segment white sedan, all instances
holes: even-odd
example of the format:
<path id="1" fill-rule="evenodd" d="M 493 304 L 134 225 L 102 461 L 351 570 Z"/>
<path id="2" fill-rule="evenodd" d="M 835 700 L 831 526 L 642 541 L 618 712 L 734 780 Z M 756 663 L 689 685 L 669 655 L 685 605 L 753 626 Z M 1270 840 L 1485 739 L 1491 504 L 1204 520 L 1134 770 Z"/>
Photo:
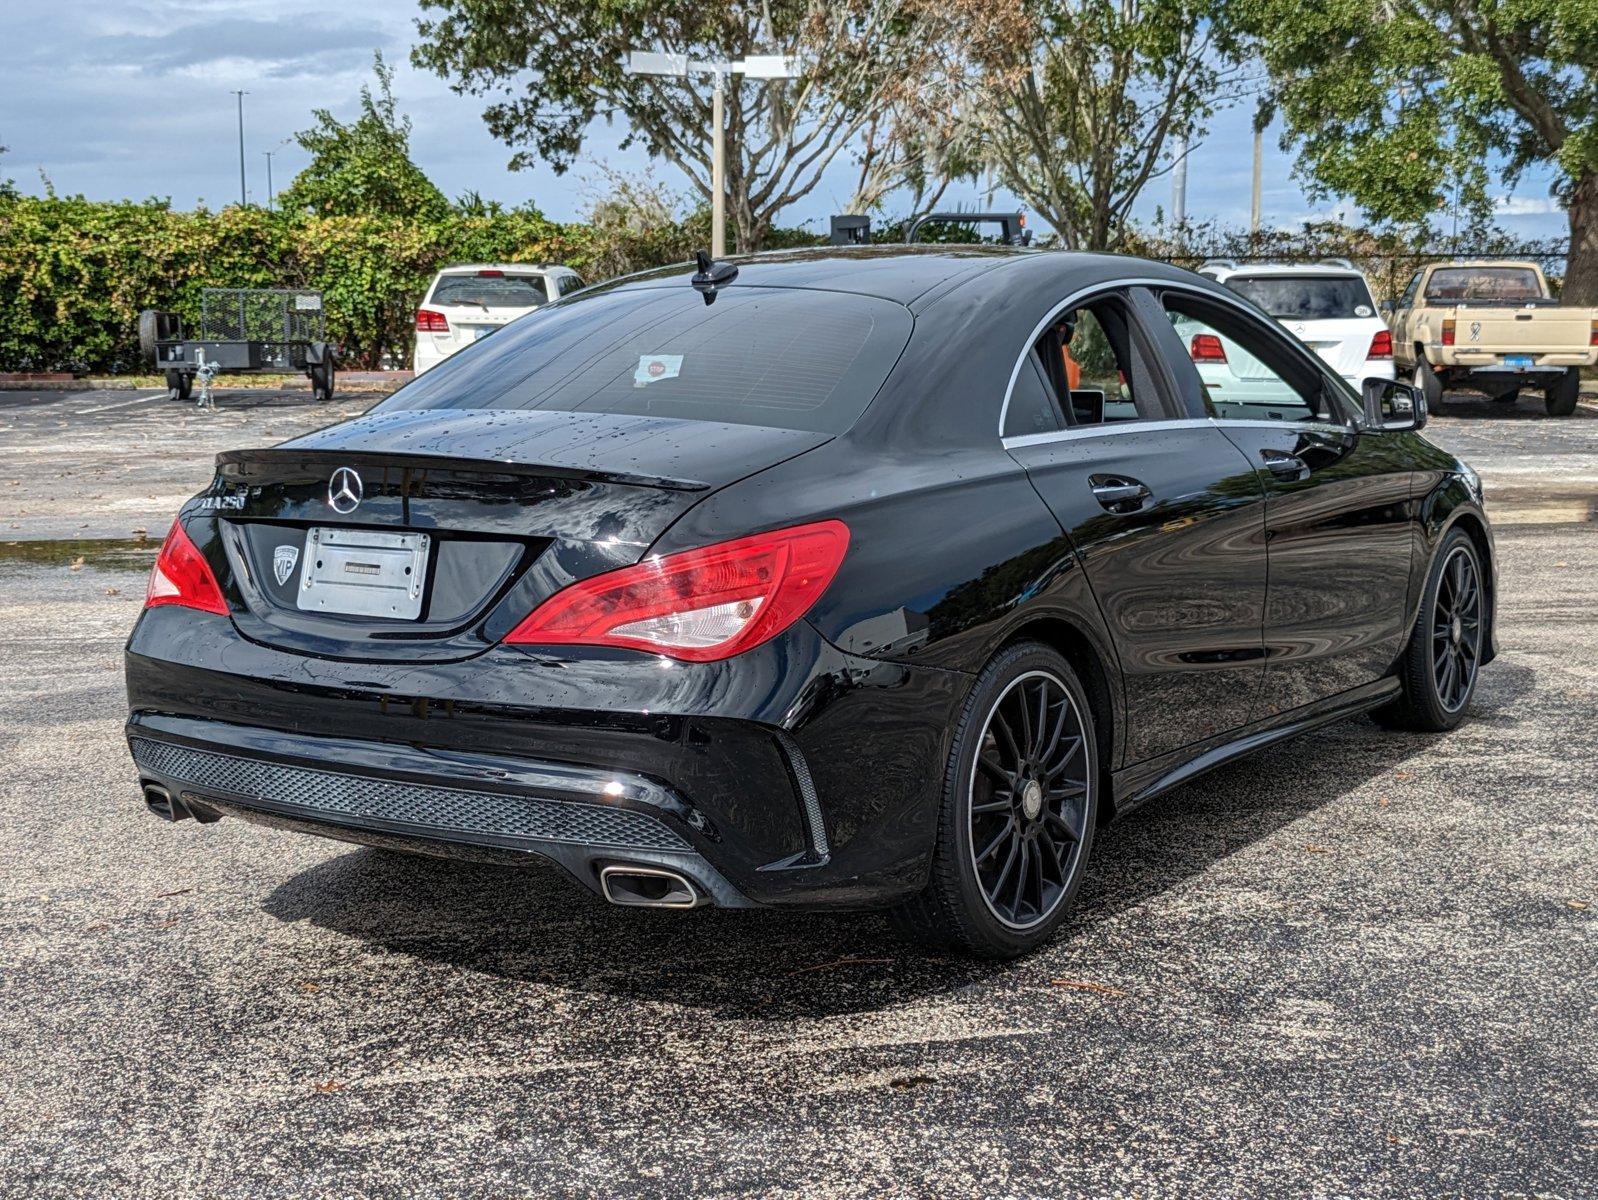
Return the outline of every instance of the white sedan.
<path id="1" fill-rule="evenodd" d="M 584 286 L 583 280 L 571 269 L 557 265 L 537 266 L 508 264 L 450 266 L 438 272 L 416 314 L 415 374 L 420 375 L 459 350 L 497 331 L 509 322 Z"/>

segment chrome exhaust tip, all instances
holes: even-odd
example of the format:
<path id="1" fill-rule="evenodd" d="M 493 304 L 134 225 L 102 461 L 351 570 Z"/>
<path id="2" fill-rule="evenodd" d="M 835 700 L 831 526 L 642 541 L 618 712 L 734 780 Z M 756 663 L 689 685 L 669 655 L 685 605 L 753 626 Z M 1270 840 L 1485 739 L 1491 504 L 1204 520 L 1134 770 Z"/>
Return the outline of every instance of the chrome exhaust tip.
<path id="1" fill-rule="evenodd" d="M 165 820 L 174 822 L 187 818 L 190 814 L 182 803 L 175 800 L 169 791 L 161 785 L 147 781 L 142 784 L 142 792 L 146 805 L 151 812 Z"/>
<path id="2" fill-rule="evenodd" d="M 610 903 L 620 906 L 691 909 L 709 901 L 689 879 L 675 872 L 659 868 L 628 865 L 611 865 L 600 869 L 601 892 Z"/>

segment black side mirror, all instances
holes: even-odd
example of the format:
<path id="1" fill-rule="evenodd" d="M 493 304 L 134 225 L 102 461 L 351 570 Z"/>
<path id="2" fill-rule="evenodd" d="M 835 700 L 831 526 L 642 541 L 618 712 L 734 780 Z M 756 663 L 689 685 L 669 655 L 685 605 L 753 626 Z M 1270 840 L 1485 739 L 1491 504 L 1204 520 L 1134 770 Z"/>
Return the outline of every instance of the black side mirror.
<path id="1" fill-rule="evenodd" d="M 1362 382 L 1362 399 L 1369 427 L 1386 431 L 1418 430 L 1424 427 L 1429 415 L 1424 395 L 1418 387 L 1399 381 L 1371 376 Z"/>

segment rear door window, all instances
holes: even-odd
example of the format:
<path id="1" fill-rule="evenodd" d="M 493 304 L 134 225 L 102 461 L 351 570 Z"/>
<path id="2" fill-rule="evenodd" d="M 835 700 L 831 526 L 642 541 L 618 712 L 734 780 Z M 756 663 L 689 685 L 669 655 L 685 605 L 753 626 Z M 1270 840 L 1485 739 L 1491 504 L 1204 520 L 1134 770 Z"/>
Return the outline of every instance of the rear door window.
<path id="1" fill-rule="evenodd" d="M 1169 416 L 1149 366 L 1150 350 L 1142 345 L 1142 336 L 1123 297 L 1111 296 L 1086 302 L 1074 310 L 1059 313 L 1042 332 L 1029 356 L 1051 385 L 1064 424 L 1073 427 L 1159 419 Z"/>
<path id="2" fill-rule="evenodd" d="M 1359 277 L 1336 275 L 1310 276 L 1234 275 L 1225 280 L 1226 286 L 1251 301 L 1273 318 L 1292 321 L 1357 319 L 1375 317 L 1376 308 L 1365 281 Z"/>
<path id="3" fill-rule="evenodd" d="M 758 425 L 819 432 L 841 432 L 854 423 L 882 385 L 908 342 L 913 322 L 906 307 L 887 300 L 844 293 L 780 288 L 734 287 L 723 289 L 712 301 L 684 283 L 667 287 L 614 289 L 572 298 L 532 320 L 514 322 L 496 335 L 445 361 L 396 393 L 380 410 L 450 408 L 606 412 Z"/>

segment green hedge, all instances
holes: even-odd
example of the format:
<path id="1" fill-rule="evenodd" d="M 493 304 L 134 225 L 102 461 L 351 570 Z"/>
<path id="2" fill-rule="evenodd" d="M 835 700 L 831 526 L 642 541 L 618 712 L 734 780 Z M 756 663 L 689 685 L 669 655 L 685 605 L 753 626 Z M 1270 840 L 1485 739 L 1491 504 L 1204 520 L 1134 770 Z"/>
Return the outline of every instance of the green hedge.
<path id="1" fill-rule="evenodd" d="M 370 367 L 409 358 L 414 309 L 434 271 L 450 262 L 562 262 L 591 279 L 685 259 L 708 241 L 709 221 L 702 215 L 657 227 L 635 222 L 615 229 L 555 223 L 531 208 L 420 219 L 384 216 L 318 216 L 233 207 L 218 211 L 177 212 L 161 201 L 103 203 L 74 198 L 16 196 L 0 192 L 0 371 L 137 372 L 137 314 L 147 308 L 175 310 L 189 323 L 199 320 L 201 290 L 207 287 L 310 287 L 323 291 L 332 339 L 342 347 L 345 365 Z M 809 235 L 789 231 L 777 243 L 798 244 L 815 240 Z"/>

